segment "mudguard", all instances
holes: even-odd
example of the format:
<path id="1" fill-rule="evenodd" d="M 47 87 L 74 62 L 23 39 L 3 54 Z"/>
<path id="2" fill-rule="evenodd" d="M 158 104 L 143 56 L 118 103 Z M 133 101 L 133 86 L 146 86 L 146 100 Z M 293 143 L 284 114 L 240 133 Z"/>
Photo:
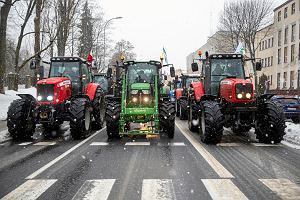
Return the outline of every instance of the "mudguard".
<path id="1" fill-rule="evenodd" d="M 194 82 L 192 83 L 191 83 L 190 87 L 193 88 L 195 99 L 196 101 L 200 101 L 203 96 L 204 96 L 205 92 L 202 82 Z"/>
<path id="2" fill-rule="evenodd" d="M 86 95 L 88 95 L 90 100 L 93 101 L 98 87 L 99 87 L 99 84 L 93 83 L 89 83 L 86 88 L 86 92 L 85 90 Z"/>
<path id="3" fill-rule="evenodd" d="M 17 94 L 17 96 L 21 97 L 23 99 L 27 100 L 31 102 L 35 102 L 36 103 L 37 102 L 35 98 L 30 94 Z"/>

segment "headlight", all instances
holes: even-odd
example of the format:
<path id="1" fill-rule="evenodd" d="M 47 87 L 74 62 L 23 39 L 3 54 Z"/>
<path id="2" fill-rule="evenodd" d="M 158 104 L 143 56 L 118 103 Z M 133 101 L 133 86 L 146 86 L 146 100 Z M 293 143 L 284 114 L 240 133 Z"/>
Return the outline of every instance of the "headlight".
<path id="1" fill-rule="evenodd" d="M 38 95 L 40 96 L 37 96 L 37 100 L 40 101 L 42 100 L 42 96 Z"/>
<path id="2" fill-rule="evenodd" d="M 137 97 L 133 97 L 132 100 L 134 103 L 138 101 Z"/>
<path id="3" fill-rule="evenodd" d="M 50 101 L 52 101 L 53 100 L 53 96 L 47 96 L 47 100 Z"/>
<path id="4" fill-rule="evenodd" d="M 249 99 L 253 96 L 249 93 L 246 93 L 246 98 Z"/>
<path id="5" fill-rule="evenodd" d="M 240 99 L 244 98 L 243 97 L 243 96 L 240 92 L 238 95 L 237 93 L 237 98 Z"/>
<path id="6" fill-rule="evenodd" d="M 147 103 L 149 102 L 149 97 L 144 97 L 144 102 Z"/>

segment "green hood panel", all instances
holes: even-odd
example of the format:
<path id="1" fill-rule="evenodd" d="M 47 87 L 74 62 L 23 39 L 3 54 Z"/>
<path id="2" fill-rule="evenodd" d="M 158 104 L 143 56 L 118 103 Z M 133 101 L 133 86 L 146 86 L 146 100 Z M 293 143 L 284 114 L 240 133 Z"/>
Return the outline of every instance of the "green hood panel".
<path id="1" fill-rule="evenodd" d="M 131 90 L 150 90 L 150 84 L 148 83 L 135 83 L 131 84 Z"/>

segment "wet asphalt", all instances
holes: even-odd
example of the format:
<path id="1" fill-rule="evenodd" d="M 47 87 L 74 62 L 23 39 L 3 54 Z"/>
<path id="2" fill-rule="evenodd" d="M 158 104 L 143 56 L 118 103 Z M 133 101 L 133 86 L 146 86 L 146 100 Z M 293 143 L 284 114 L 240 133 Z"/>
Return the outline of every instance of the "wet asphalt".
<path id="1" fill-rule="evenodd" d="M 287 179 L 300 187 L 300 151 L 282 145 L 264 146 L 255 146 L 256 142 L 255 137 L 250 133 L 246 135 L 234 135 L 229 130 L 225 130 L 222 145 L 205 145 L 199 139 L 199 135 L 188 130 L 186 121 L 181 121 L 177 118 L 174 139 L 163 138 L 147 140 L 143 137 L 133 138 L 125 138 L 107 141 L 106 128 L 94 133 L 93 137 L 40 173 L 32 179 L 43 180 L 55 179 L 55 183 L 41 194 L 38 199 L 72 199 L 87 180 L 98 180 L 115 179 L 114 185 L 110 188 L 108 199 L 112 200 L 119 199 L 126 199 L 133 200 L 142 199 L 144 179 L 172 180 L 172 195 L 168 198 L 161 197 L 160 199 L 217 199 L 204 183 L 204 179 L 220 180 L 224 179 L 229 180 L 249 199 L 281 199 L 279 195 L 262 183 L 259 179 Z M 28 180 L 28 177 L 82 142 L 63 137 L 52 139 L 37 138 L 29 144 L 20 146 L 21 141 L 15 142 L 10 141 L 0 145 L 0 199 L 17 188 Z M 207 158 L 199 153 L 182 132 L 189 134 L 198 144 L 221 164 L 234 177 L 228 178 L 220 177 Z M 133 141 L 132 145 L 126 145 Z M 39 143 L 45 145 L 35 145 Z"/>

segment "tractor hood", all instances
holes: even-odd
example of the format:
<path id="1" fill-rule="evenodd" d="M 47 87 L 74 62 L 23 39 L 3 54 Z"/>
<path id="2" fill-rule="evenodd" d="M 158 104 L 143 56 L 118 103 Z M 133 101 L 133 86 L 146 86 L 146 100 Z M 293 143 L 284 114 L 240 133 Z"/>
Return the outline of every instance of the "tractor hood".
<path id="1" fill-rule="evenodd" d="M 51 78 L 43 79 L 37 82 L 37 84 L 51 84 L 55 85 L 62 82 L 69 80 L 71 79 L 64 77 L 53 77 Z"/>
<path id="2" fill-rule="evenodd" d="M 148 83 L 135 83 L 131 84 L 131 85 L 130 89 L 133 90 L 150 90 L 150 84 Z"/>

